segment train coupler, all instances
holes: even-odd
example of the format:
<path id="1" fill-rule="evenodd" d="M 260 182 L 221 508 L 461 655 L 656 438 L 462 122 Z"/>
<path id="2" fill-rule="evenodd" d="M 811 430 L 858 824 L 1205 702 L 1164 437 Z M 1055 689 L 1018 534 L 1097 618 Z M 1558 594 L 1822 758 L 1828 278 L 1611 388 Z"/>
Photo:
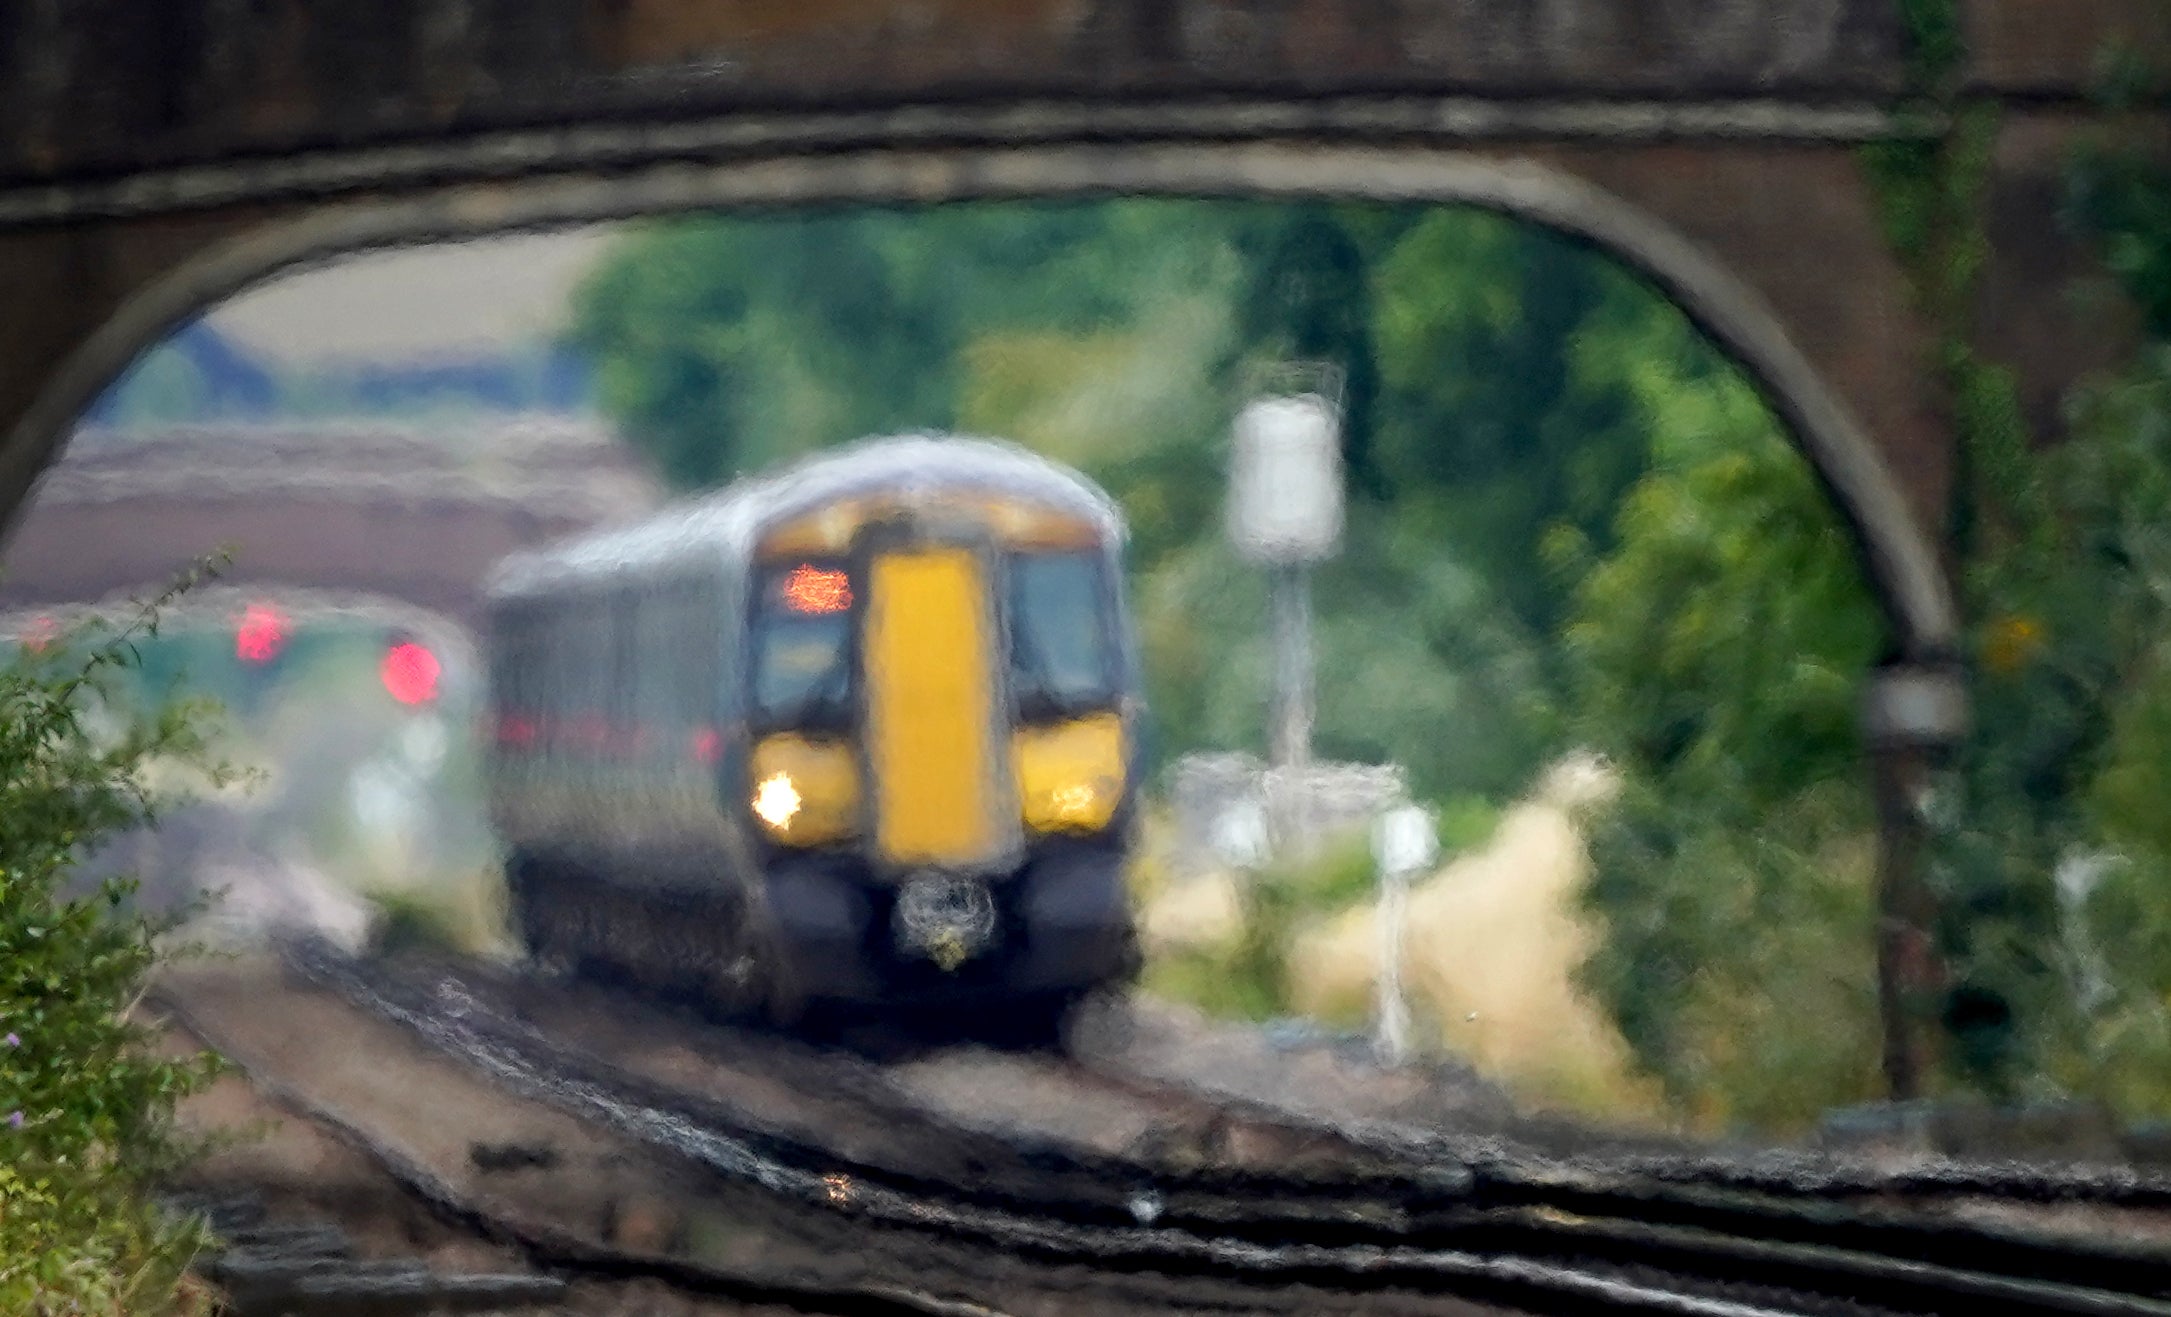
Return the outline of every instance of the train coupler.
<path id="1" fill-rule="evenodd" d="M 921 875 L 908 880 L 898 894 L 893 920 L 893 930 L 899 951 L 931 960 L 947 974 L 987 949 L 994 942 L 997 922 L 993 893 L 982 880 L 944 875 Z"/>

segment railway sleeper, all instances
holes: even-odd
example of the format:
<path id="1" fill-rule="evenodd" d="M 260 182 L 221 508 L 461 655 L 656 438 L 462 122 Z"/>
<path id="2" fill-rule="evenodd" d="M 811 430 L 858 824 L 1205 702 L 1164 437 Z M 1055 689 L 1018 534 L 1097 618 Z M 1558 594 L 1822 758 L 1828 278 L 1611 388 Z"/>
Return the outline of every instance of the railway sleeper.
<path id="1" fill-rule="evenodd" d="M 345 1233 L 335 1226 L 302 1224 L 298 1225 L 259 1225 L 218 1232 L 222 1242 L 231 1255 L 245 1254 L 296 1258 L 344 1258 L 353 1256 L 352 1245 Z"/>
<path id="2" fill-rule="evenodd" d="M 421 1270 L 327 1271 L 228 1289 L 228 1309 L 233 1317 L 409 1317 L 416 1312 L 446 1313 L 502 1311 L 554 1302 L 563 1296 L 568 1285 L 560 1278 L 522 1274 L 445 1276 Z"/>
<path id="3" fill-rule="evenodd" d="M 237 1196 L 201 1191 L 183 1191 L 159 1195 L 157 1200 L 160 1207 L 173 1215 L 201 1217 L 212 1230 L 225 1238 L 262 1225 L 269 1214 L 262 1201 L 252 1196 Z"/>

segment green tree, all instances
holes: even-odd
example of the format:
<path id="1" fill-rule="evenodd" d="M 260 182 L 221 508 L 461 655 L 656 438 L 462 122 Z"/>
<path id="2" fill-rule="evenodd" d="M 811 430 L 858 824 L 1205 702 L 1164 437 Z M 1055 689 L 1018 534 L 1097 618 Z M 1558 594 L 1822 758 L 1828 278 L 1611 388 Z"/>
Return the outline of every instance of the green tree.
<path id="1" fill-rule="evenodd" d="M 1199 226 L 1197 203 L 981 203 L 918 212 L 871 209 L 770 216 L 717 216 L 655 224 L 642 229 L 578 294 L 571 342 L 595 361 L 603 404 L 658 461 L 667 478 L 686 488 L 716 483 L 784 457 L 874 433 L 955 425 L 968 344 L 987 333 L 1035 331 L 1080 335 L 1132 326 L 1145 306 L 1191 290 L 1213 275 L 1216 234 Z"/>
<path id="2" fill-rule="evenodd" d="M 1326 361 L 1344 371 L 1344 451 L 1351 488 L 1361 497 L 1384 498 L 1391 490 L 1375 450 L 1381 399 L 1380 362 L 1375 340 L 1380 302 L 1376 266 L 1396 236 L 1417 222 L 1421 212 L 1406 208 L 1305 203 L 1248 209 L 1231 214 L 1231 243 L 1248 271 L 1237 300 L 1236 348 L 1253 362 Z"/>
<path id="3" fill-rule="evenodd" d="M 1861 1097 L 1875 1077 L 1876 1033 L 1869 861 L 1874 852 L 1855 716 L 1858 682 L 1883 645 L 1882 627 L 1847 535 L 1807 465 L 1777 431 L 1769 411 L 1742 377 L 1679 370 L 1689 351 L 1682 343 L 1638 362 L 1633 400 L 1653 437 L 1652 468 L 1620 502 L 1605 551 L 1567 523 L 1550 536 L 1546 552 L 1578 582 L 1565 631 L 1571 726 L 1578 739 L 1612 756 L 1627 780 L 1622 800 L 1594 822 L 1595 877 L 1587 896 L 1608 933 L 1586 974 L 1641 1059 L 1691 1109 L 1710 1119 L 1800 1126 L 1829 1104 Z M 1668 332 L 1692 333 L 1676 318 Z"/>
<path id="4" fill-rule="evenodd" d="M 1526 626 L 1549 633 L 1560 621 L 1563 598 L 1540 562 L 1539 541 L 1555 524 L 1568 523 L 1593 540 L 1605 539 L 1613 507 L 1648 461 L 1647 417 L 1634 404 L 1632 372 L 1661 355 L 1673 376 L 1690 382 L 1719 373 L 1720 361 L 1698 337 L 1666 332 L 1664 301 L 1604 259 L 1530 226 L 1483 211 L 1443 210 L 1428 215 L 1397 240 L 1375 274 L 1383 391 L 1377 458 L 1393 491 L 1414 503 L 1458 552 L 1490 578 Z"/>

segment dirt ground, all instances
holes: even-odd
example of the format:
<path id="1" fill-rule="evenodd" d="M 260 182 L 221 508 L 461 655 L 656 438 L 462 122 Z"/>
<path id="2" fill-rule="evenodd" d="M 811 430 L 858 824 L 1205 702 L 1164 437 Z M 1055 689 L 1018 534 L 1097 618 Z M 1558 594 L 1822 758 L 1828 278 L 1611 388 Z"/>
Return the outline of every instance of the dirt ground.
<path id="1" fill-rule="evenodd" d="M 214 1139 L 214 1147 L 175 1188 L 207 1196 L 260 1201 L 273 1224 L 334 1224 L 348 1235 L 359 1258 L 418 1260 L 445 1274 L 521 1273 L 539 1270 L 521 1248 L 488 1240 L 463 1224 L 448 1220 L 411 1192 L 381 1164 L 329 1128 L 295 1113 L 255 1089 L 245 1077 L 230 1075 L 181 1103 L 177 1118 L 185 1133 Z M 569 1279 L 573 1281 L 562 1301 L 518 1310 L 539 1317 L 759 1317 L 796 1310 L 768 1305 L 749 1305 L 686 1292 L 654 1280 Z M 160 1048 L 171 1056 L 203 1051 L 204 1041 L 177 1022 L 164 1020 Z"/>

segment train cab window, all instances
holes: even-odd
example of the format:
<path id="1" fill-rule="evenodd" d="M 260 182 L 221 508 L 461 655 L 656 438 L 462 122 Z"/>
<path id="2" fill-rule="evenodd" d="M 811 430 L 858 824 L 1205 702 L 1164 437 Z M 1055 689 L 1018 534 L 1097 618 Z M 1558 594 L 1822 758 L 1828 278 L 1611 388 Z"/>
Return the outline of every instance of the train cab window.
<path id="1" fill-rule="evenodd" d="M 751 696 L 755 710 L 766 721 L 790 726 L 831 727 L 848 721 L 853 693 L 851 651 L 852 603 L 849 577 L 840 565 L 801 564 L 768 570 L 761 578 L 753 626 Z"/>
<path id="2" fill-rule="evenodd" d="M 1020 554 L 1010 562 L 1008 611 L 1011 684 L 1021 715 L 1040 717 L 1105 706 L 1115 695 L 1115 651 L 1110 630 L 1104 565 L 1100 556 L 1090 553 Z"/>

